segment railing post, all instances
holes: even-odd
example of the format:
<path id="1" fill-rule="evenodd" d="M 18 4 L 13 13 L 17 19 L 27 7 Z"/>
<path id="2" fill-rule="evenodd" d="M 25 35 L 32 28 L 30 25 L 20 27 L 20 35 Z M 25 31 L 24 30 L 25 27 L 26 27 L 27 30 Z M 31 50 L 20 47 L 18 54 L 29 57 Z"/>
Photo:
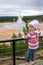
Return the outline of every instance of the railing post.
<path id="1" fill-rule="evenodd" d="M 13 65 L 15 65 L 15 41 L 11 41 L 13 42 Z"/>

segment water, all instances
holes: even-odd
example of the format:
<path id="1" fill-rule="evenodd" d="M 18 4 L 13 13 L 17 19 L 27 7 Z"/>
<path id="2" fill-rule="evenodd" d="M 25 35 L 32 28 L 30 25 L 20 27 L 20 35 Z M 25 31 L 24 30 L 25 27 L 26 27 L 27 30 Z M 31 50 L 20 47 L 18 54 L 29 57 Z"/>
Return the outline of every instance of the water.
<path id="1" fill-rule="evenodd" d="M 21 29 L 26 26 L 22 25 L 24 24 L 12 24 L 8 26 L 10 27 L 8 28 L 12 28 Z"/>

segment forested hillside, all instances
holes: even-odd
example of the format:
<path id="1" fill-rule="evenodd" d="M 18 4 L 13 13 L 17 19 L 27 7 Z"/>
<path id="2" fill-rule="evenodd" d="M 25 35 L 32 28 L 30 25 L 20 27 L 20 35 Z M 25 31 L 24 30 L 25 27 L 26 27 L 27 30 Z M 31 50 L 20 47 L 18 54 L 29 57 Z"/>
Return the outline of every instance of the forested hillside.
<path id="1" fill-rule="evenodd" d="M 18 18 L 18 16 L 3 16 L 1 17 L 0 15 L 0 22 L 16 22 Z M 39 21 L 43 21 L 43 15 L 38 15 L 36 16 L 23 16 L 22 20 L 26 22 L 34 19 L 38 19 Z"/>

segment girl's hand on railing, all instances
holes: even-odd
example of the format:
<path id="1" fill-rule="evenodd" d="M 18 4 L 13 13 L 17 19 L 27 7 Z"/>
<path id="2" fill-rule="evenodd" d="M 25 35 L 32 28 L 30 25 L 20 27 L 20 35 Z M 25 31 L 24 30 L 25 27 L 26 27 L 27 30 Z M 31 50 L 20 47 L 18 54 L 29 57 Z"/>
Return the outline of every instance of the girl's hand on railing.
<path id="1" fill-rule="evenodd" d="M 24 40 L 24 35 L 20 38 L 23 38 Z"/>

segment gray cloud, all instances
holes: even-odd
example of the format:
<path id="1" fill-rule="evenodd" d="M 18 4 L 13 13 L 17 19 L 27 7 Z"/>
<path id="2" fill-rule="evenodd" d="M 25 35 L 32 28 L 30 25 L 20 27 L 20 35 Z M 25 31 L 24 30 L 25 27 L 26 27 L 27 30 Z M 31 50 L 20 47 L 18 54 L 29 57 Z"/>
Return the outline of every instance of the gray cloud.
<path id="1" fill-rule="evenodd" d="M 8 12 L 12 12 L 22 10 L 32 10 L 43 11 L 43 0 L 0 0 L 0 10 L 2 10 L 4 14 L 6 12 L 7 13 Z"/>
<path id="2" fill-rule="evenodd" d="M 21 9 L 32 9 L 30 8 L 37 9 L 41 10 L 39 9 L 43 10 L 43 0 L 1 0 L 0 3 L 1 4 L 5 5 L 3 4 L 7 5 L 5 4 L 10 5 L 14 5 L 16 9 L 17 8 L 20 8 L 21 6 Z M 17 7 L 16 8 L 16 6 L 17 6 Z"/>
<path id="3" fill-rule="evenodd" d="M 21 6 L 21 9 L 32 9 L 43 10 L 43 0 L 15 0 L 14 5 L 17 5 Z"/>

